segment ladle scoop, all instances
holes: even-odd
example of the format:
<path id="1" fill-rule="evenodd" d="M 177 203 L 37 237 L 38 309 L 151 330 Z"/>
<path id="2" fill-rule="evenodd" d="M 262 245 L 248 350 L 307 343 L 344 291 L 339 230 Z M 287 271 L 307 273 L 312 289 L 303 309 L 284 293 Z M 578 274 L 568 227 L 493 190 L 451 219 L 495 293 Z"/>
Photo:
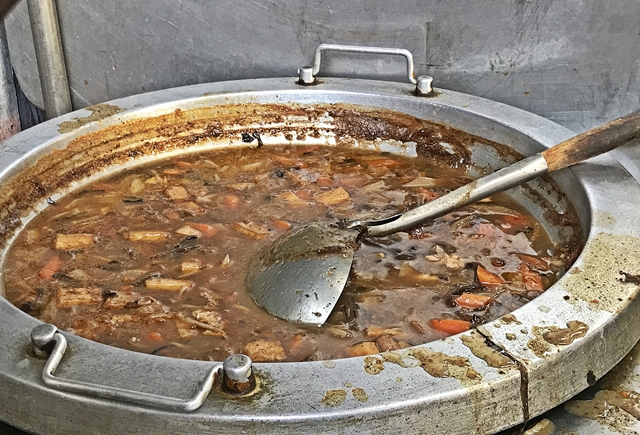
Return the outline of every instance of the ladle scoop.
<path id="1" fill-rule="evenodd" d="M 607 152 L 640 137 L 640 110 L 569 139 L 542 152 L 476 180 L 426 204 L 399 215 L 376 221 L 359 221 L 344 223 L 315 223 L 303 225 L 282 236 L 260 253 L 250 264 L 247 279 L 247 285 L 256 302 L 273 315 L 292 322 L 310 325 L 321 325 L 326 321 L 338 300 L 348 279 L 355 251 L 361 238 L 383 236 L 413 228 L 420 224 L 444 215 L 451 211 L 546 174 Z"/>

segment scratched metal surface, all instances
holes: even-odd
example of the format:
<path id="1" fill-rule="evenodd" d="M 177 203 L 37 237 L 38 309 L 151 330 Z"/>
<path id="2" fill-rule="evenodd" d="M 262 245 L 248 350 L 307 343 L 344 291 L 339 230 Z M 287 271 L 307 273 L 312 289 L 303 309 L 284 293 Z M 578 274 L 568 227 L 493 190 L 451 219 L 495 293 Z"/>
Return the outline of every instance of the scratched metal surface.
<path id="1" fill-rule="evenodd" d="M 606 408 L 598 419 L 590 419 L 570 414 L 565 409 L 563 404 L 533 420 L 527 427 L 528 429 L 543 418 L 549 419 L 555 426 L 554 435 L 607 435 L 611 434 L 634 435 L 640 434 L 640 422 L 619 408 L 611 406 Z M 592 399 L 595 393 L 601 390 L 623 390 L 640 391 L 640 344 L 637 344 L 622 362 L 612 370 L 602 379 L 592 387 L 579 394 L 576 399 L 585 400 Z M 0 422 L 0 435 L 28 435 L 27 433 L 14 428 Z M 521 426 L 513 429 L 502 432 L 497 435 L 521 435 Z"/>
<path id="2" fill-rule="evenodd" d="M 141 92 L 203 82 L 260 77 L 294 76 L 298 67 L 310 63 L 314 48 L 320 43 L 397 46 L 414 52 L 419 73 L 434 75 L 435 85 L 504 102 L 540 115 L 578 132 L 640 107 L 640 3 L 636 0 L 525 0 L 460 2 L 455 0 L 354 0 L 347 2 L 332 0 L 219 0 L 213 3 L 201 0 L 159 0 L 154 2 L 61 0 L 57 2 L 75 109 Z M 24 0 L 6 20 L 12 59 L 21 85 L 31 100 L 43 106 Z M 396 59 L 356 58 L 335 54 L 323 71 L 348 76 L 361 67 L 367 76 L 402 79 L 403 65 Z"/>
<path id="3" fill-rule="evenodd" d="M 640 422 L 619 408 L 612 406 L 604 406 L 604 410 L 597 419 L 584 418 L 567 412 L 563 404 L 533 420 L 525 429 L 530 428 L 542 419 L 549 419 L 555 427 L 553 434 L 574 435 L 607 435 L 611 434 L 634 435 L 640 434 Z M 592 387 L 579 394 L 575 399 L 584 400 L 592 399 L 597 392 L 603 390 L 611 390 L 616 391 L 621 390 L 640 391 L 640 344 L 637 344 L 622 362 L 613 369 Z M 27 435 L 29 434 L 0 422 L 0 435 Z M 497 435 L 522 435 L 522 426 L 517 427 L 503 432 Z"/>

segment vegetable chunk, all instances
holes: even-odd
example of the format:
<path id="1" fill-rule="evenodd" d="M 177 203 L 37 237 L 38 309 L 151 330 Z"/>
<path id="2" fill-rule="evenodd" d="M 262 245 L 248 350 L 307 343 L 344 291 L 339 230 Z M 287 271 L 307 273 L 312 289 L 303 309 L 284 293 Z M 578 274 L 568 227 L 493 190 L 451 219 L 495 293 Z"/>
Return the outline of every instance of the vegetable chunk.
<path id="1" fill-rule="evenodd" d="M 60 288 L 57 293 L 57 306 L 60 308 L 66 308 L 80 305 L 99 304 L 102 299 L 102 290 L 96 286 L 92 288 Z"/>
<path id="2" fill-rule="evenodd" d="M 485 295 L 470 293 L 463 293 L 455 299 L 456 305 L 476 309 L 485 307 L 490 304 L 494 299 L 490 296 Z"/>
<path id="3" fill-rule="evenodd" d="M 432 319 L 430 322 L 430 326 L 435 329 L 439 331 L 444 332 L 448 334 L 457 334 L 469 330 L 471 327 L 471 323 L 467 321 L 463 320 L 455 319 Z"/>
<path id="4" fill-rule="evenodd" d="M 224 322 L 220 315 L 214 311 L 206 310 L 195 310 L 192 314 L 194 318 L 198 321 L 210 326 L 207 330 L 203 332 L 204 335 L 208 335 L 222 337 L 226 337 L 227 336 L 224 330 Z"/>
<path id="5" fill-rule="evenodd" d="M 187 280 L 170 279 L 162 278 L 150 278 L 145 281 L 145 287 L 152 290 L 159 290 L 180 291 L 185 290 L 191 287 L 193 283 Z"/>
<path id="6" fill-rule="evenodd" d="M 163 241 L 167 239 L 170 235 L 167 231 L 156 231 L 150 230 L 152 231 L 130 231 L 128 234 L 128 239 L 132 241 Z"/>
<path id="7" fill-rule="evenodd" d="M 187 199 L 188 199 L 189 195 L 187 191 L 184 187 L 180 186 L 172 186 L 168 188 L 167 188 L 165 192 L 170 199 L 174 201 L 183 201 Z"/>
<path id="8" fill-rule="evenodd" d="M 56 272 L 61 268 L 62 262 L 59 256 L 54 256 L 47 262 L 43 268 L 39 271 L 38 276 L 42 279 L 49 281 L 52 279 Z"/>
<path id="9" fill-rule="evenodd" d="M 57 234 L 55 242 L 55 250 L 77 250 L 86 248 L 94 244 L 94 234 Z"/>
<path id="10" fill-rule="evenodd" d="M 286 191 L 278 195 L 276 199 L 279 201 L 284 202 L 292 206 L 306 206 L 310 203 L 301 198 L 292 191 Z"/>
<path id="11" fill-rule="evenodd" d="M 379 353 L 379 350 L 374 342 L 368 341 L 364 342 L 357 343 L 348 348 L 347 351 L 348 355 L 352 357 L 359 356 L 364 356 Z"/>
<path id="12" fill-rule="evenodd" d="M 282 346 L 280 341 L 257 340 L 249 343 L 245 346 L 244 351 L 253 361 L 258 362 L 280 361 L 286 359 L 286 354 Z"/>
<path id="13" fill-rule="evenodd" d="M 341 187 L 338 187 L 327 192 L 321 193 L 314 196 L 315 201 L 324 205 L 333 205 L 345 202 L 350 200 L 351 198 L 349 194 L 346 190 Z"/>
<path id="14" fill-rule="evenodd" d="M 503 278 L 495 274 L 490 272 L 481 266 L 477 266 L 477 276 L 479 281 L 482 285 L 489 286 L 495 286 L 504 284 L 505 282 Z"/>
<path id="15" fill-rule="evenodd" d="M 237 222 L 232 225 L 232 228 L 238 232 L 247 236 L 255 240 L 260 240 L 266 237 L 269 233 L 269 228 L 260 224 L 253 222 Z"/>
<path id="16" fill-rule="evenodd" d="M 203 266 L 201 261 L 197 259 L 194 260 L 182 262 L 180 267 L 183 274 L 190 274 L 197 273 Z"/>
<path id="17" fill-rule="evenodd" d="M 237 147 L 220 136 L 224 146 L 169 156 L 115 173 L 56 199 L 15 235 L 3 266 L 3 295 L 18 308 L 56 327 L 102 343 L 166 357 L 222 361 L 230 354 L 247 353 L 256 361 L 321 361 L 391 352 L 435 340 L 494 320 L 529 301 L 551 286 L 580 251 L 579 240 L 551 245 L 542 225 L 519 214 L 527 212 L 507 196 L 497 195 L 402 232 L 380 237 L 360 237 L 353 257 L 352 270 L 344 292 L 325 324 L 312 329 L 278 319 L 256 304 L 247 288 L 248 266 L 286 232 L 316 222 L 341 227 L 345 223 L 382 219 L 421 205 L 471 180 L 465 164 L 443 165 L 430 152 L 402 155 L 405 149 L 398 144 L 355 138 L 325 144 L 315 133 L 298 127 L 298 115 L 304 123 L 313 118 L 330 127 L 340 111 L 331 109 L 317 116 L 305 110 L 283 114 L 283 138 L 261 124 L 247 130 L 230 124 L 231 143 L 251 134 L 254 144 Z M 225 131 L 224 120 L 184 114 L 196 141 Z M 405 138 L 412 137 L 416 128 L 438 142 L 452 144 L 450 131 L 418 122 L 402 123 Z M 311 279 L 304 268 L 307 258 L 301 258 L 299 298 L 321 297 L 303 289 Z M 331 242 L 315 253 L 322 263 L 326 255 L 341 255 Z M 263 147 L 256 147 L 254 129 L 266 139 Z M 574 213 L 569 209 L 559 222 L 575 222 Z M 367 369 L 378 366 L 379 357 L 365 360 Z M 336 275 L 327 259 L 326 278 Z M 296 254 L 287 259 L 276 254 L 277 259 L 298 261 Z M 324 145 L 296 145 L 303 140 Z M 378 118 L 370 126 L 380 133 Z M 395 114 L 390 132 L 397 132 Z"/>
<path id="18" fill-rule="evenodd" d="M 389 328 L 383 328 L 374 326 L 365 329 L 364 333 L 367 338 L 377 338 L 381 336 L 386 335 L 393 336 L 401 334 L 402 332 L 401 328 L 397 327 Z"/>
<path id="19" fill-rule="evenodd" d="M 185 225 L 175 231 L 176 233 L 181 235 L 190 236 L 200 237 L 204 234 L 202 232 L 196 229 L 189 225 Z"/>

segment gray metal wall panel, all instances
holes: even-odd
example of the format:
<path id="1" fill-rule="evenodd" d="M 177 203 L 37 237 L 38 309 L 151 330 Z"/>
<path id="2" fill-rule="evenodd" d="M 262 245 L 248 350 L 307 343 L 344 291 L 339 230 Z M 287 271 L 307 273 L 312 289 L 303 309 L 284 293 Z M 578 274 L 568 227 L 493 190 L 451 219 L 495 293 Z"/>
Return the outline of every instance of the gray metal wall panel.
<path id="1" fill-rule="evenodd" d="M 454 0 L 355 0 L 347 2 L 324 0 L 247 1 L 159 0 L 148 2 L 116 0 L 105 2 L 78 0 L 57 1 L 74 108 L 146 91 L 201 82 L 257 77 L 294 76 L 298 67 L 311 62 L 313 51 L 320 42 L 403 47 L 413 51 L 419 72 L 434 75 L 435 85 L 501 101 L 542 115 L 578 132 L 640 107 L 640 3 L 636 0 L 486 0 L 466 3 Z M 25 4 L 21 4 L 6 21 L 13 63 L 25 92 L 36 104 L 42 104 Z M 403 64 L 397 59 L 354 58 L 335 54 L 323 68 L 324 73 L 352 75 L 357 67 L 368 71 L 364 76 L 402 80 Z"/>

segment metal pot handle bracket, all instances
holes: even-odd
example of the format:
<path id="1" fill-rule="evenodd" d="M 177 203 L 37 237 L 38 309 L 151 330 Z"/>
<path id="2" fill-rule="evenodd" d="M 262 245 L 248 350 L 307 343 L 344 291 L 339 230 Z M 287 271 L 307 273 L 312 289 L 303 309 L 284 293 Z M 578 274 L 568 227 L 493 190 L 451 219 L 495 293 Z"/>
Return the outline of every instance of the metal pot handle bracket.
<path id="1" fill-rule="evenodd" d="M 433 78 L 427 75 L 415 77 L 413 56 L 409 50 L 397 48 L 369 47 L 347 45 L 331 44 L 320 44 L 316 49 L 314 63 L 313 67 L 309 66 L 302 67 L 298 70 L 299 84 L 309 86 L 317 83 L 316 77 L 320 70 L 322 51 L 331 51 L 390 55 L 399 55 L 405 57 L 407 62 L 407 76 L 409 81 L 416 86 L 416 94 L 421 95 L 427 95 L 433 93 L 432 84 Z"/>
<path id="2" fill-rule="evenodd" d="M 67 340 L 53 324 L 41 324 L 32 329 L 31 339 L 35 352 L 42 355 L 50 354 L 42 372 L 42 378 L 45 385 L 54 389 L 96 397 L 122 401 L 135 404 L 171 411 L 189 412 L 198 409 L 204 402 L 219 376 L 223 378 L 221 384 L 231 393 L 238 395 L 245 394 L 255 386 L 255 379 L 252 372 L 251 359 L 244 355 L 238 354 L 230 356 L 222 363 L 216 363 L 207 373 L 203 380 L 198 383 L 195 391 L 189 399 L 183 399 L 124 389 L 120 388 L 61 378 L 53 376 L 67 348 Z"/>

